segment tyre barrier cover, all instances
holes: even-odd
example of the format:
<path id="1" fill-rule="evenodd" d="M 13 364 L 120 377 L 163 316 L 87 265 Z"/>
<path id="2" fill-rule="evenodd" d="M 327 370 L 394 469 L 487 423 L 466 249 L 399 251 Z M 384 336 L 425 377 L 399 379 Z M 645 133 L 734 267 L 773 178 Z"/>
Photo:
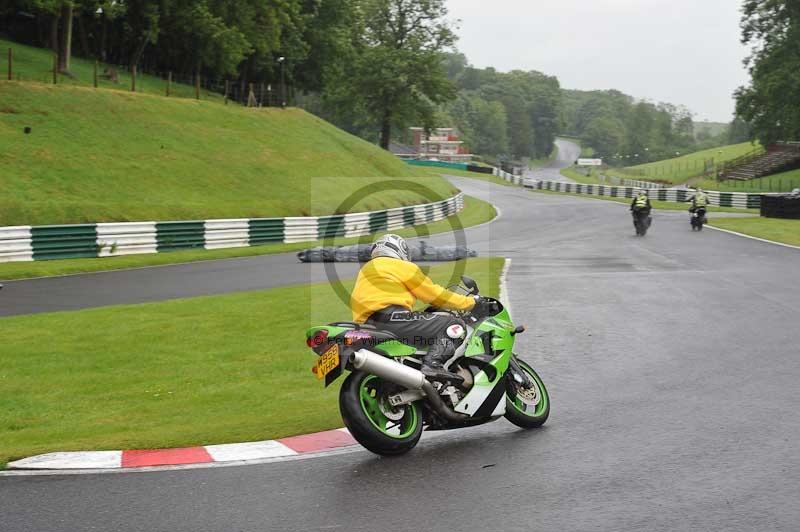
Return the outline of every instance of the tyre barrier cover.
<path id="1" fill-rule="evenodd" d="M 329 247 L 316 247 L 298 252 L 297 256 L 300 261 L 305 263 L 330 262 L 368 262 L 371 258 L 372 244 L 360 244 L 360 245 Z M 478 256 L 477 252 L 464 246 L 429 246 L 424 240 L 417 245 L 409 245 L 410 259 L 414 262 L 430 262 L 451 261 Z"/>
<path id="2" fill-rule="evenodd" d="M 467 171 L 478 173 L 493 175 L 494 171 L 494 167 L 480 166 L 468 164 L 467 167 Z"/>
<path id="3" fill-rule="evenodd" d="M 800 194 L 787 194 L 783 195 L 771 194 L 764 194 L 761 200 L 761 217 L 792 219 L 800 219 Z"/>

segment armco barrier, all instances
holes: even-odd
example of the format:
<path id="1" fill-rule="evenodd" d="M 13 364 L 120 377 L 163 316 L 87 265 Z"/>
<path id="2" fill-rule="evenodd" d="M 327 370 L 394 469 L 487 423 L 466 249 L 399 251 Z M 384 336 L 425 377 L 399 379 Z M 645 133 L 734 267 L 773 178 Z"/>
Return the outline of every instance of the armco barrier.
<path id="1" fill-rule="evenodd" d="M 506 172 L 501 169 L 497 168 L 493 168 L 493 175 L 513 184 L 522 186 L 524 183 L 524 178 L 521 176 L 517 176 L 513 174 Z"/>
<path id="2" fill-rule="evenodd" d="M 105 257 L 195 249 L 217 249 L 250 246 L 277 242 L 290 243 L 319 240 L 331 237 L 351 237 L 425 224 L 444 219 L 462 210 L 464 205 L 463 193 L 446 200 L 428 204 L 395 208 L 379 211 L 317 217 L 302 217 L 255 219 L 234 219 L 195 221 L 108 223 L 68 225 L 0 227 L 0 262 L 62 259 L 66 258 Z"/>
<path id="3" fill-rule="evenodd" d="M 405 161 L 412 166 L 419 166 L 434 167 L 455 169 L 467 171 L 467 163 L 456 163 L 441 161 L 420 160 L 414 159 L 410 159 Z"/>
<path id="4" fill-rule="evenodd" d="M 560 192 L 624 198 L 632 198 L 639 187 L 614 186 L 590 184 L 570 183 L 555 181 L 526 180 L 524 186 L 527 188 Z M 759 209 L 761 204 L 761 195 L 757 194 L 708 191 L 710 204 L 715 206 Z M 685 202 L 693 195 L 693 189 L 663 189 L 650 190 L 649 195 L 652 200 L 675 202 Z"/>

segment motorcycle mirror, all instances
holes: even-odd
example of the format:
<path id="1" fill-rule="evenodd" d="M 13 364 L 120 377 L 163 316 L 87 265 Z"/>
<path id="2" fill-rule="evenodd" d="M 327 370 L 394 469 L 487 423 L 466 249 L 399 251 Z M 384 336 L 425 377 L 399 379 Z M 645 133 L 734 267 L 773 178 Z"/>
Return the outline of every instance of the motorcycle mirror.
<path id="1" fill-rule="evenodd" d="M 479 292 L 477 284 L 472 278 L 466 276 L 462 276 L 461 279 L 465 287 L 469 290 L 471 294 L 476 294 Z"/>

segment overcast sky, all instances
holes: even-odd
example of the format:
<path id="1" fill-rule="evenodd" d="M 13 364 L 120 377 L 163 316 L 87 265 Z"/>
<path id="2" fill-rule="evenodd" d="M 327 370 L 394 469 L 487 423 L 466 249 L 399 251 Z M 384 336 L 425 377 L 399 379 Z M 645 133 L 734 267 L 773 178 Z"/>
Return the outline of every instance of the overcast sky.
<path id="1" fill-rule="evenodd" d="M 492 66 L 503 71 L 515 69 L 534 70 L 557 76 L 565 89 L 618 89 L 634 97 L 685 105 L 694 112 L 696 120 L 731 121 L 734 106 L 732 92 L 749 79 L 742 63 L 748 51 L 739 41 L 740 0 L 447 0 L 451 18 L 460 19 L 458 47 L 475 67 Z"/>

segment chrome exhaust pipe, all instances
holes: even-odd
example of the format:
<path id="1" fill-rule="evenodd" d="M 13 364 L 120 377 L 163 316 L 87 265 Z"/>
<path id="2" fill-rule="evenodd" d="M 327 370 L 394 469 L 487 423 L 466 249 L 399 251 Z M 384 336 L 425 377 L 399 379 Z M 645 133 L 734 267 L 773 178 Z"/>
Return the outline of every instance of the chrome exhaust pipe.
<path id="1" fill-rule="evenodd" d="M 349 361 L 352 366 L 361 371 L 378 376 L 389 381 L 413 390 L 421 390 L 426 381 L 425 377 L 420 371 L 379 355 L 363 350 L 359 350 L 350 355 Z"/>
<path id="2" fill-rule="evenodd" d="M 456 412 L 445 404 L 434 387 L 420 371 L 409 367 L 382 356 L 364 350 L 360 350 L 350 354 L 349 363 L 356 369 L 380 377 L 386 380 L 413 390 L 421 390 L 427 398 L 429 404 L 435 412 L 448 421 L 455 423 L 460 423 L 470 419 L 469 415 Z"/>

